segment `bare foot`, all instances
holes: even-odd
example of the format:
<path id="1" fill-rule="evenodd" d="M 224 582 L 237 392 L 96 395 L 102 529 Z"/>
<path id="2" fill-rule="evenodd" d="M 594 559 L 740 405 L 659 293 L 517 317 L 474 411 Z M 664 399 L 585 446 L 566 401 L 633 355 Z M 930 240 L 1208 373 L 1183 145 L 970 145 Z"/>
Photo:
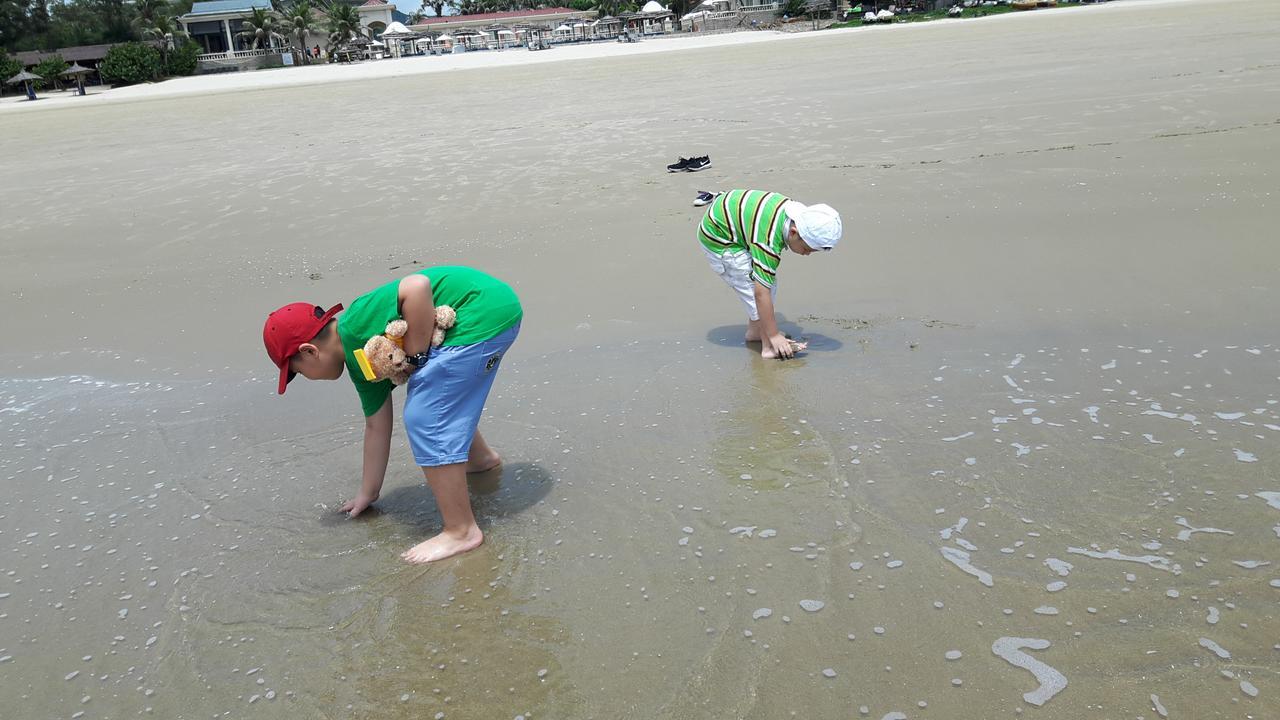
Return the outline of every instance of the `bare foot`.
<path id="1" fill-rule="evenodd" d="M 778 355 L 769 343 L 765 343 L 762 347 L 761 354 L 762 358 L 769 359 L 776 359 Z M 791 347 L 793 352 L 793 356 L 808 348 L 806 343 L 790 340 Z"/>
<path id="2" fill-rule="evenodd" d="M 470 551 L 483 543 L 483 534 L 477 526 L 472 527 L 460 535 L 450 532 L 443 532 L 411 548 L 402 554 L 401 558 L 407 562 L 415 564 L 424 564 L 437 561 Z"/>
<path id="3" fill-rule="evenodd" d="M 753 332 L 748 330 L 745 336 L 745 342 L 761 342 L 761 337 L 759 332 Z"/>
<path id="4" fill-rule="evenodd" d="M 488 456 L 474 460 L 469 458 L 465 471 L 468 474 L 482 473 L 493 469 L 501 465 L 502 460 L 499 454 L 495 452 L 491 452 Z"/>

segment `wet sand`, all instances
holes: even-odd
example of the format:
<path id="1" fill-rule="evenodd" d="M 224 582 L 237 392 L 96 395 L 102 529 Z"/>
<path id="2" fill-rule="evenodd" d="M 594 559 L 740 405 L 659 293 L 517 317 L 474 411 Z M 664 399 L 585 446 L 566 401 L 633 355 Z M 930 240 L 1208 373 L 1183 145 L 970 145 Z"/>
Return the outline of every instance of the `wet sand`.
<path id="1" fill-rule="evenodd" d="M 1241 0 L 1116 4 L 1087 11 L 647 55 L 0 115 L 0 135 L 11 139 L 0 175 L 7 370 L 0 381 L 0 540 L 0 702 L 21 717 L 244 717 L 423 718 L 953 717 L 1264 718 L 1279 715 L 1280 343 L 1275 327 L 1280 120 L 1274 47 L 1280 8 Z M 258 337 L 264 312 L 288 300 L 344 301 L 419 264 L 472 263 L 510 281 L 524 298 L 527 319 L 481 423 L 508 463 L 473 486 L 488 541 L 478 552 L 425 569 L 402 566 L 397 553 L 438 527 L 433 503 L 399 436 L 378 513 L 350 522 L 332 512 L 358 482 L 360 419 L 347 382 L 303 385 L 279 399 Z M 835 253 L 783 260 L 779 309 L 812 350 L 797 362 L 765 363 L 742 346 L 738 302 L 709 274 L 693 241 L 695 189 L 762 186 L 843 210 L 847 237 Z M 1048 641 L 1024 652 L 1066 677 L 1061 691 L 1005 659 L 1003 637 Z M 713 156 L 713 170 L 668 176 L 661 166 L 691 152 Z"/>

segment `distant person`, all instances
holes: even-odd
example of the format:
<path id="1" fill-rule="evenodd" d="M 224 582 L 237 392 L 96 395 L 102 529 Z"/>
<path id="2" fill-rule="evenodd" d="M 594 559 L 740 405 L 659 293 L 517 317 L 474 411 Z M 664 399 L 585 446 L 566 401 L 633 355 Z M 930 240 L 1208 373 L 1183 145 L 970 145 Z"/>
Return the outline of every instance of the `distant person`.
<path id="1" fill-rule="evenodd" d="M 745 337 L 746 342 L 762 342 L 761 356 L 765 358 L 786 359 L 807 348 L 807 344 L 789 339 L 779 330 L 775 315 L 774 298 L 777 287 L 777 274 L 784 248 L 802 257 L 816 251 L 830 251 L 842 237 L 842 221 L 837 211 L 825 204 L 807 206 L 774 192 L 735 189 L 714 196 L 699 228 L 698 236 L 711 268 L 735 293 L 746 307 L 749 321 Z"/>
<path id="2" fill-rule="evenodd" d="M 318 59 L 321 54 L 320 48 L 317 43 L 312 49 L 313 57 Z"/>
<path id="3" fill-rule="evenodd" d="M 402 421 L 416 462 L 422 468 L 443 519 L 442 532 L 404 552 L 400 557 L 411 563 L 429 563 L 471 550 L 484 542 L 470 503 L 466 474 L 486 471 L 501 465 L 501 459 L 480 434 L 477 426 L 501 360 L 518 335 L 523 312 L 518 297 L 508 285 L 476 269 L 457 267 L 430 267 L 358 297 L 340 317 L 341 304 L 327 310 L 309 303 L 288 304 L 269 314 L 262 335 L 269 357 L 279 370 L 278 392 L 282 394 L 296 374 L 314 380 L 337 380 L 346 369 L 356 389 L 364 416 L 363 469 L 359 492 L 339 509 L 355 518 L 379 498 L 388 462 L 393 425 L 392 381 L 367 381 L 354 354 L 374 335 L 381 335 L 390 321 L 403 318 L 408 324 L 402 348 L 415 367 L 408 380 Z M 430 348 L 436 305 L 449 305 L 456 311 L 456 324 L 448 330 L 440 347 Z"/>

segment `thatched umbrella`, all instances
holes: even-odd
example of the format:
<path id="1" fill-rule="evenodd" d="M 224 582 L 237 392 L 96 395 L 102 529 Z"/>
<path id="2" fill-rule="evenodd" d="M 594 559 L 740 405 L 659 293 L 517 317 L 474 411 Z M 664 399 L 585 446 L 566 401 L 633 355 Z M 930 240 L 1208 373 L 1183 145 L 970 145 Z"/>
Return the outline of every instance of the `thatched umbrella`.
<path id="1" fill-rule="evenodd" d="M 81 96 L 85 95 L 83 79 L 85 75 L 93 71 L 92 69 L 81 66 L 77 63 L 73 63 L 72 66 L 62 73 L 63 76 L 73 77 L 77 84 L 77 94 Z"/>
<path id="2" fill-rule="evenodd" d="M 5 84 L 14 84 L 20 82 L 24 82 L 28 100 L 37 100 L 31 81 L 44 79 L 42 77 L 24 70 L 7 80 Z"/>

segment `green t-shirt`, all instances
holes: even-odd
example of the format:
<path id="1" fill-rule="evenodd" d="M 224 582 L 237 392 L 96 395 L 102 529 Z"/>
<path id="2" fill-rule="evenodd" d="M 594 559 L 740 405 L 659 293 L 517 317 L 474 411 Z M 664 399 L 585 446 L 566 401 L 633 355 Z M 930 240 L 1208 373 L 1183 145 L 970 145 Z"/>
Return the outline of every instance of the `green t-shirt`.
<path id="1" fill-rule="evenodd" d="M 446 332 L 442 346 L 469 345 L 486 341 L 516 325 L 522 319 L 522 309 L 517 295 L 507 284 L 475 269 L 459 266 L 428 267 L 420 271 L 431 283 L 434 305 L 450 305 L 456 312 L 456 324 Z M 366 381 L 354 355 L 354 350 L 363 348 L 368 339 L 384 332 L 388 323 L 400 317 L 398 294 L 398 279 L 356 298 L 346 310 L 339 315 L 337 328 L 344 350 L 347 371 L 360 397 L 365 416 L 371 416 L 381 408 L 394 386 L 390 380 Z"/>

